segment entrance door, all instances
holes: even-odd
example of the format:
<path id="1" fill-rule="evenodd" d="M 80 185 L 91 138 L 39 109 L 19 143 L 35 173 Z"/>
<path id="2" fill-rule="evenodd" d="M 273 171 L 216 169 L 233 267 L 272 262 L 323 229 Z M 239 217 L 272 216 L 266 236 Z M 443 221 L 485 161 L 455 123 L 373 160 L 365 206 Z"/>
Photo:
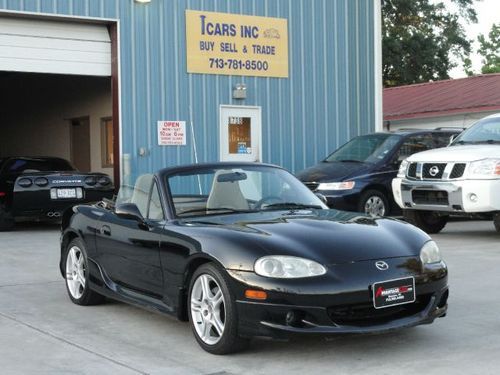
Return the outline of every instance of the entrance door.
<path id="1" fill-rule="evenodd" d="M 78 170 L 82 172 L 91 172 L 90 145 L 90 136 L 89 117 L 71 120 L 70 140 L 71 158 L 71 162 L 76 168 Z"/>
<path id="2" fill-rule="evenodd" d="M 220 105 L 220 161 L 244 161 L 257 162 L 261 160 L 261 107 L 235 106 Z"/>

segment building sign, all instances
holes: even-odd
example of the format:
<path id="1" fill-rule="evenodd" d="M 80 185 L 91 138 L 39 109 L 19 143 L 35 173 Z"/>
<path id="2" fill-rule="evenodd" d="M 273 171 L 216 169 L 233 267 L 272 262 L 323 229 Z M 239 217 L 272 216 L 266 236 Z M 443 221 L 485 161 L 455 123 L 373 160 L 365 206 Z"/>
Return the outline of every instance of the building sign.
<path id="1" fill-rule="evenodd" d="M 186 145 L 186 130 L 185 121 L 158 121 L 157 125 L 158 127 L 158 145 L 171 146 L 175 146 Z"/>
<path id="2" fill-rule="evenodd" d="M 236 14 L 186 10 L 186 31 L 187 69 L 188 73 L 196 73 L 275 77 L 288 77 L 288 38 L 287 19 L 251 16 Z"/>

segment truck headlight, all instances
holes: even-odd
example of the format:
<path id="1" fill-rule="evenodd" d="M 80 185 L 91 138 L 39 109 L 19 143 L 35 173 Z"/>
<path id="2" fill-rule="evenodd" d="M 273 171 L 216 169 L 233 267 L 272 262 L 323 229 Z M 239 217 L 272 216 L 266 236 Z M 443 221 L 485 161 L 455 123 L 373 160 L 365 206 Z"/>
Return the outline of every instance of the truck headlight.
<path id="1" fill-rule="evenodd" d="M 420 252 L 420 258 L 423 264 L 428 264 L 437 263 L 442 261 L 442 258 L 437 244 L 433 241 L 432 240 L 425 243 Z"/>
<path id="2" fill-rule="evenodd" d="M 317 190 L 348 190 L 353 189 L 355 185 L 355 181 L 346 181 L 342 182 L 321 183 L 317 186 Z"/>
<path id="3" fill-rule="evenodd" d="M 290 256 L 265 256 L 256 260 L 254 268 L 256 273 L 261 276 L 275 278 L 299 278 L 319 276 L 326 273 L 326 269 L 320 264 L 314 261 L 298 257 Z"/>
<path id="4" fill-rule="evenodd" d="M 397 175 L 398 178 L 403 178 L 406 176 L 407 170 L 409 163 L 406 159 L 402 161 L 399 167 L 399 169 Z"/>
<path id="5" fill-rule="evenodd" d="M 500 159 L 489 158 L 480 160 L 470 163 L 468 171 L 468 175 L 472 177 L 487 178 L 500 178 Z"/>

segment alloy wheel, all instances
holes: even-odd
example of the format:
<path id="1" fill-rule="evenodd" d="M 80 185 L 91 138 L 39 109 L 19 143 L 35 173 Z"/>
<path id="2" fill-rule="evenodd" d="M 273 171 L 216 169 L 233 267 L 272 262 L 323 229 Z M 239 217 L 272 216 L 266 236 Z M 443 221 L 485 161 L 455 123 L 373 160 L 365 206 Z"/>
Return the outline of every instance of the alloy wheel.
<path id="1" fill-rule="evenodd" d="M 76 246 L 72 246 L 68 252 L 66 263 L 66 280 L 69 292 L 73 298 L 77 300 L 81 298 L 85 290 L 86 281 L 85 278 L 86 266 L 84 256 L 82 250 Z"/>
<path id="2" fill-rule="evenodd" d="M 385 204 L 381 197 L 377 196 L 371 196 L 366 200 L 365 207 L 365 213 L 373 217 L 382 216 L 384 216 L 386 211 Z"/>
<path id="3" fill-rule="evenodd" d="M 224 332 L 225 323 L 226 319 L 225 314 L 225 303 L 222 291 L 216 280 L 211 276 L 207 274 L 201 274 L 194 283 L 192 289 L 190 307 L 191 305 L 191 317 L 197 334 L 202 341 L 209 345 L 214 345 L 220 341 Z"/>

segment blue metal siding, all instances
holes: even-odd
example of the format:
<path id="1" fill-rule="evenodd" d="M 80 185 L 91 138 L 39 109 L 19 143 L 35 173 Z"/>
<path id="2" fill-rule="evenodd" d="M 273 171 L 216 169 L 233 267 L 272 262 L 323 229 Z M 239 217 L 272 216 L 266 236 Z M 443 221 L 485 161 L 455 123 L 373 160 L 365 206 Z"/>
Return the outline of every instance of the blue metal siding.
<path id="1" fill-rule="evenodd" d="M 184 147 L 157 147 L 156 124 L 157 120 L 184 120 L 189 124 L 191 106 L 200 161 L 213 161 L 219 158 L 219 104 L 262 106 L 262 137 L 263 161 L 281 165 L 293 171 L 298 171 L 317 162 L 353 136 L 374 131 L 375 121 L 374 90 L 375 84 L 374 67 L 374 6 L 372 0 L 153 0 L 149 4 L 138 4 L 130 0 L 0 0 L 0 9 L 67 15 L 120 19 L 121 101 L 123 153 L 131 155 L 131 166 L 134 175 L 166 166 L 194 162 L 190 130 L 188 133 L 188 145 Z M 252 15 L 287 18 L 289 27 L 289 79 L 190 74 L 186 74 L 185 31 L 185 9 L 239 13 Z M 247 83 L 247 100 L 232 100 L 232 87 L 238 82 Z M 141 146 L 150 152 L 144 157 L 137 156 Z"/>

